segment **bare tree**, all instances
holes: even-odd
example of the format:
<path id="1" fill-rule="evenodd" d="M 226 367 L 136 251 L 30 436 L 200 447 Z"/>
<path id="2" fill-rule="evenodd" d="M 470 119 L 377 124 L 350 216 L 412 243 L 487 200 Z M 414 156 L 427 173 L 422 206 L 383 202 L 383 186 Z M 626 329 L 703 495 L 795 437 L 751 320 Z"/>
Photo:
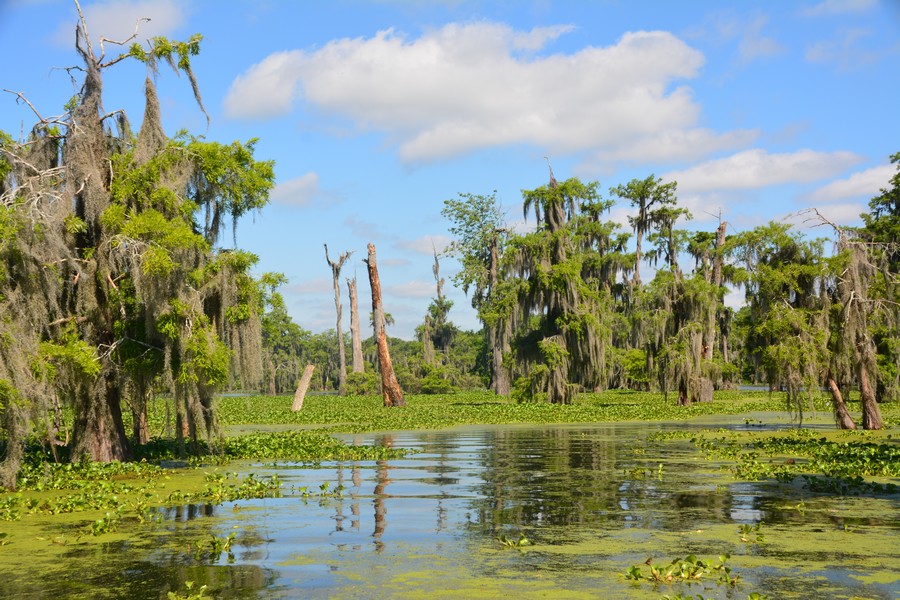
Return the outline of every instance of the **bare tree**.
<path id="1" fill-rule="evenodd" d="M 369 243 L 367 247 L 368 251 L 368 258 L 363 261 L 367 264 L 372 297 L 373 323 L 378 352 L 379 364 L 381 373 L 382 391 L 385 406 L 405 406 L 404 398 L 393 368 L 389 351 L 385 328 L 385 315 L 382 303 L 381 287 L 377 268 L 375 244 Z"/>
<path id="2" fill-rule="evenodd" d="M 357 283 L 355 275 L 352 280 L 348 278 L 347 280 L 350 302 L 350 322 L 351 334 L 352 356 L 352 373 L 360 373 L 364 372 L 364 362 L 362 349 L 360 319 L 359 318 L 358 300 Z"/>
<path id="3" fill-rule="evenodd" d="M 345 252 L 341 254 L 337 262 L 331 261 L 326 243 L 324 244 L 326 260 L 332 271 L 336 316 L 336 330 L 339 354 L 339 394 L 344 395 L 346 391 L 347 376 L 346 375 L 346 360 L 344 342 L 341 323 L 342 321 L 342 311 L 340 299 L 340 292 L 339 281 L 340 271 L 345 261 L 352 255 L 352 251 Z"/>
<path id="4" fill-rule="evenodd" d="M 301 410 L 303 405 L 304 399 L 306 394 L 314 372 L 314 365 L 308 364 L 305 369 L 302 377 L 295 392 L 295 394 L 291 408 L 292 412 L 296 412 Z"/>

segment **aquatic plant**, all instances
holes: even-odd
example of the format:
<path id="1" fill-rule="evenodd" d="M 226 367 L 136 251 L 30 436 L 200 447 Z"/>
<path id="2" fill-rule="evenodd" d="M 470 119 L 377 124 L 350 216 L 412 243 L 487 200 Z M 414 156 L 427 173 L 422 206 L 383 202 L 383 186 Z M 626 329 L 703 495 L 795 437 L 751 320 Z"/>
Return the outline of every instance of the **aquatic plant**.
<path id="1" fill-rule="evenodd" d="M 199 541 L 195 543 L 194 559 L 198 561 L 206 559 L 212 562 L 217 562 L 223 553 L 227 554 L 229 563 L 234 561 L 234 555 L 232 551 L 232 547 L 237 533 L 233 531 L 226 536 L 217 536 L 211 533 L 208 538 Z"/>
<path id="2" fill-rule="evenodd" d="M 196 594 L 193 591 L 194 582 L 190 581 L 185 582 L 186 594 L 180 594 L 171 590 L 167 594 L 167 600 L 204 600 L 205 598 L 204 594 L 208 586 L 203 585 L 198 588 Z"/>
<path id="3" fill-rule="evenodd" d="M 650 559 L 644 564 L 649 568 L 649 572 L 645 573 L 642 565 L 633 565 L 625 572 L 625 578 L 634 582 L 645 581 L 657 584 L 690 583 L 698 581 L 708 575 L 717 574 L 716 583 L 732 586 L 736 585 L 741 579 L 739 575 L 734 575 L 730 566 L 726 564 L 731 555 L 725 554 L 718 557 L 718 562 L 713 564 L 698 558 L 694 555 L 689 555 L 683 558 L 675 558 L 667 565 L 663 567 L 655 567 Z"/>
<path id="4" fill-rule="evenodd" d="M 518 539 L 510 538 L 503 534 L 499 535 L 497 538 L 501 545 L 507 548 L 515 548 L 520 549 L 524 547 L 535 545 L 524 535 L 526 534 L 520 532 Z"/>
<path id="5" fill-rule="evenodd" d="M 762 543 L 764 540 L 764 535 L 760 533 L 760 529 L 761 523 L 756 523 L 755 525 L 745 524 L 739 525 L 738 532 L 741 542 L 753 544 Z"/>

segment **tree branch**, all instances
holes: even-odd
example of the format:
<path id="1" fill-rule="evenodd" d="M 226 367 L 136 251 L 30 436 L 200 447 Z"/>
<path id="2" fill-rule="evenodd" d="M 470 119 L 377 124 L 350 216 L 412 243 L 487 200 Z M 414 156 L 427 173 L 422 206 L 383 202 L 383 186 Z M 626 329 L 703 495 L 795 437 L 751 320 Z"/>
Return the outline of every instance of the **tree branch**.
<path id="1" fill-rule="evenodd" d="M 101 36 L 99 43 L 101 50 L 101 54 L 98 59 L 98 63 L 102 63 L 105 56 L 105 51 L 104 42 L 109 42 L 121 46 L 127 44 L 137 37 L 141 22 L 149 22 L 152 20 L 147 17 L 142 17 L 136 20 L 134 32 L 129 37 L 122 41 L 118 41 L 107 38 Z M 128 56 L 128 53 L 124 53 L 106 63 L 100 65 L 101 69 L 110 66 L 119 62 Z"/>
<path id="2" fill-rule="evenodd" d="M 48 120 L 44 119 L 29 100 L 25 97 L 23 92 L 15 92 L 11 90 L 4 88 L 3 91 L 13 94 L 17 96 L 17 102 L 25 102 L 31 109 L 38 118 L 41 123 L 44 124 L 48 123 Z"/>

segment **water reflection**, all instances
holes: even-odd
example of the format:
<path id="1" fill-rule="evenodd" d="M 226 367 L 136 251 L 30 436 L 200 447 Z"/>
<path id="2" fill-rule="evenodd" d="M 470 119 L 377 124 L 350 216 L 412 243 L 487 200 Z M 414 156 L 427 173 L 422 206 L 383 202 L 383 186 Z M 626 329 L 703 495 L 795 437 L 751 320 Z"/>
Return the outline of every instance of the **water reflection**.
<path id="1" fill-rule="evenodd" d="M 97 570 L 116 597 L 165 597 L 165 591 L 183 591 L 186 580 L 209 584 L 211 597 L 343 598 L 560 596 L 653 598 L 680 593 L 701 593 L 705 598 L 745 597 L 752 592 L 795 598 L 843 597 L 892 598 L 900 596 L 900 561 L 895 550 L 900 521 L 898 498 L 846 498 L 805 493 L 801 488 L 765 482 L 737 482 L 684 441 L 654 442 L 654 432 L 698 426 L 686 424 L 625 423 L 576 426 L 463 428 L 449 431 L 347 436 L 351 443 L 413 448 L 418 452 L 400 460 L 344 462 L 317 466 L 248 464 L 244 470 L 260 477 L 275 474 L 284 482 L 284 497 L 238 501 L 225 506 L 187 505 L 164 509 L 159 526 L 140 543 L 129 542 L 110 551 L 109 569 Z M 691 553 L 707 558 L 730 552 L 734 569 L 744 577 L 745 588 L 730 591 L 717 588 L 659 589 L 626 583 L 622 573 L 651 556 L 662 562 Z M 194 559 L 196 541 L 235 532 L 233 565 Z M 23 593 L 72 591 L 7 577 L 0 585 L 1 597 L 14 597 Z M 742 541 L 737 528 L 760 523 L 766 542 Z M 497 537 L 516 539 L 522 533 L 536 545 L 522 551 L 503 548 Z M 73 569 L 97 560 L 72 556 Z M 711 425 L 744 426 L 743 418 Z"/>

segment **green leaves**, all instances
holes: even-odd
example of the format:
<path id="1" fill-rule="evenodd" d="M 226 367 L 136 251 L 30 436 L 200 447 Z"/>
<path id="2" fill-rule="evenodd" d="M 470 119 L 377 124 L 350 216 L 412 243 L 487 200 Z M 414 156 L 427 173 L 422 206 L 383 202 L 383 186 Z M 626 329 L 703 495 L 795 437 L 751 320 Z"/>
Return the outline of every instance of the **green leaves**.
<path id="1" fill-rule="evenodd" d="M 74 328 L 69 328 L 65 334 L 57 341 L 40 342 L 38 360 L 33 368 L 36 373 L 41 372 L 53 377 L 58 369 L 66 369 L 78 375 L 89 377 L 96 377 L 101 372 L 101 364 L 95 348 L 79 337 Z"/>

